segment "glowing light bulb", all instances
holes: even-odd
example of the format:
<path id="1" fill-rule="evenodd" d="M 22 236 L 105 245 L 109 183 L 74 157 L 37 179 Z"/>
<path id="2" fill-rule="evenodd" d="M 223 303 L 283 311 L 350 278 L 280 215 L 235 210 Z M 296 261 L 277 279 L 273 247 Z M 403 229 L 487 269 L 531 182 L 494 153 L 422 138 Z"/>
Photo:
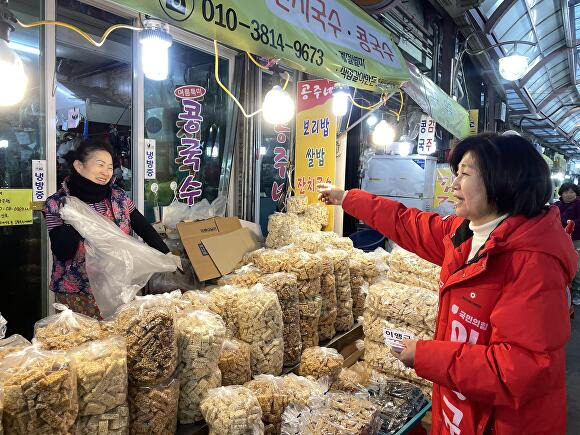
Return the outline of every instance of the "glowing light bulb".
<path id="1" fill-rule="evenodd" d="M 390 145 L 393 141 L 395 136 L 395 131 L 385 120 L 381 120 L 375 127 L 372 134 L 372 140 L 375 145 L 380 146 L 386 146 Z"/>
<path id="2" fill-rule="evenodd" d="M 499 59 L 499 71 L 502 77 L 507 80 L 511 81 L 518 80 L 524 76 L 528 69 L 528 58 L 525 56 L 517 54 L 513 54 Z"/>
<path id="3" fill-rule="evenodd" d="M 373 114 L 368 117 L 366 121 L 368 126 L 372 128 L 374 126 L 378 123 L 378 119 L 376 115 Z"/>
<path id="4" fill-rule="evenodd" d="M 332 113 L 336 116 L 343 116 L 347 113 L 348 109 L 349 95 L 347 92 L 343 91 L 333 91 L 332 106 Z"/>
<path id="5" fill-rule="evenodd" d="M 5 40 L 0 39 L 0 106 L 11 106 L 20 102 L 23 98 L 25 94 L 27 86 L 27 78 L 23 64 L 20 58 L 9 46 Z"/>
<path id="6" fill-rule="evenodd" d="M 169 48 L 172 44 L 172 38 L 168 30 L 168 25 L 157 20 L 144 20 L 144 30 L 142 31 L 140 40 L 142 51 L 142 66 L 145 77 L 151 80 L 161 81 L 167 78 L 169 70 Z"/>
<path id="7" fill-rule="evenodd" d="M 279 86 L 274 86 L 265 96 L 262 108 L 263 112 L 263 117 L 266 122 L 276 125 L 281 124 L 285 124 L 293 118 L 295 111 L 295 105 L 293 100 L 288 93 Z"/>

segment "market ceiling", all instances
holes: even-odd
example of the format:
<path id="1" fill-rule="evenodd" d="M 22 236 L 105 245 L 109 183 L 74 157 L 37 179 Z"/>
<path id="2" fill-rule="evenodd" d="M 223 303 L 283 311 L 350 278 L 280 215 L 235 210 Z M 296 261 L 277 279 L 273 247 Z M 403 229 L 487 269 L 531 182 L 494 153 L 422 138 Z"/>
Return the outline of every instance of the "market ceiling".
<path id="1" fill-rule="evenodd" d="M 510 119 L 513 124 L 522 128 L 548 146 L 570 156 L 580 156 L 580 103 L 578 54 L 580 33 L 580 0 L 485 0 L 478 6 L 455 20 L 465 36 L 475 30 L 485 33 L 478 38 L 482 48 L 504 41 L 522 40 L 532 42 L 535 46 L 518 45 L 518 52 L 529 58 L 529 71 L 518 81 L 510 82 L 504 80 L 495 72 L 494 79 L 505 91 Z M 497 71 L 496 59 L 508 54 L 514 45 L 505 45 L 490 51 L 491 56 L 487 56 L 488 70 Z"/>

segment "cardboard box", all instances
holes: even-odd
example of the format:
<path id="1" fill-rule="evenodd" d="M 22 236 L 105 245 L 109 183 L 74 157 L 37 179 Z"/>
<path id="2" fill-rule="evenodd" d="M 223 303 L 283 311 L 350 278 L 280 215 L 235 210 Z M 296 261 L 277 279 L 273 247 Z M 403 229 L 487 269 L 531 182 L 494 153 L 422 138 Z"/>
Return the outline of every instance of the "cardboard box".
<path id="1" fill-rule="evenodd" d="M 239 218 L 233 217 L 222 218 L 217 217 L 201 221 L 184 222 L 177 225 L 182 242 L 199 280 L 204 281 L 220 277 L 233 271 L 235 267 L 246 253 L 258 247 L 248 228 L 242 228 Z"/>

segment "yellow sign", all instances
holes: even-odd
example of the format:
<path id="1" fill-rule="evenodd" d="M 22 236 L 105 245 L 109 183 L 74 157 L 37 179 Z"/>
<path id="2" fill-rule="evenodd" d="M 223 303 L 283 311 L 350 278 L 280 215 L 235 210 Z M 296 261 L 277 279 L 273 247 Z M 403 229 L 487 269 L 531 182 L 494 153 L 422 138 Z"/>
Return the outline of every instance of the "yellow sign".
<path id="1" fill-rule="evenodd" d="M 473 109 L 468 111 L 469 114 L 470 136 L 479 134 L 478 133 L 478 125 L 479 109 Z"/>
<path id="2" fill-rule="evenodd" d="M 33 223 L 32 210 L 30 206 L 32 199 L 32 189 L 0 189 L 0 226 L 29 225 Z"/>
<path id="3" fill-rule="evenodd" d="M 332 113 L 332 90 L 335 82 L 324 80 L 299 81 L 297 88 L 296 141 L 295 162 L 295 189 L 297 195 L 306 195 L 310 203 L 316 203 L 318 194 L 316 187 L 318 183 L 335 183 L 337 118 Z M 329 206 L 329 225 L 323 228 L 327 231 L 332 231 L 334 225 L 333 210 Z"/>
<path id="4" fill-rule="evenodd" d="M 453 194 L 452 184 L 455 178 L 449 166 L 445 167 L 436 167 L 436 173 L 433 208 L 436 208 L 447 202 L 447 203 L 454 204 L 455 200 Z"/>

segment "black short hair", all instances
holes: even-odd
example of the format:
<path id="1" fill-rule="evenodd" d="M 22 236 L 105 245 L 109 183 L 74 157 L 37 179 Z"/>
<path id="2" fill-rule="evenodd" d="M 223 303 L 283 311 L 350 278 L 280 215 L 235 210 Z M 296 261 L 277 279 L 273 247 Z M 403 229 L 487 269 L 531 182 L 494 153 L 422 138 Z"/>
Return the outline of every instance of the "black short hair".
<path id="1" fill-rule="evenodd" d="M 452 170 L 456 174 L 460 162 L 465 154 L 470 152 L 476 161 L 484 182 L 489 204 L 497 209 L 499 214 L 521 215 L 532 217 L 540 213 L 552 196 L 553 189 L 549 167 L 543 158 L 529 141 L 522 137 L 514 135 L 503 136 L 493 133 L 484 133 L 479 135 L 469 137 L 461 141 L 453 150 L 449 160 Z"/>
<path id="2" fill-rule="evenodd" d="M 565 192 L 569 190 L 573 190 L 576 194 L 578 196 L 580 196 L 580 188 L 575 184 L 571 182 L 564 182 L 560 187 L 558 191 L 558 195 L 561 196 Z"/>
<path id="3" fill-rule="evenodd" d="M 78 146 L 76 150 L 68 152 L 63 158 L 70 164 L 74 163 L 75 160 L 78 160 L 85 164 L 89 158 L 90 158 L 91 154 L 97 151 L 103 151 L 108 152 L 111 156 L 111 157 L 114 162 L 114 152 L 112 146 L 106 140 L 102 139 L 84 139 Z"/>

